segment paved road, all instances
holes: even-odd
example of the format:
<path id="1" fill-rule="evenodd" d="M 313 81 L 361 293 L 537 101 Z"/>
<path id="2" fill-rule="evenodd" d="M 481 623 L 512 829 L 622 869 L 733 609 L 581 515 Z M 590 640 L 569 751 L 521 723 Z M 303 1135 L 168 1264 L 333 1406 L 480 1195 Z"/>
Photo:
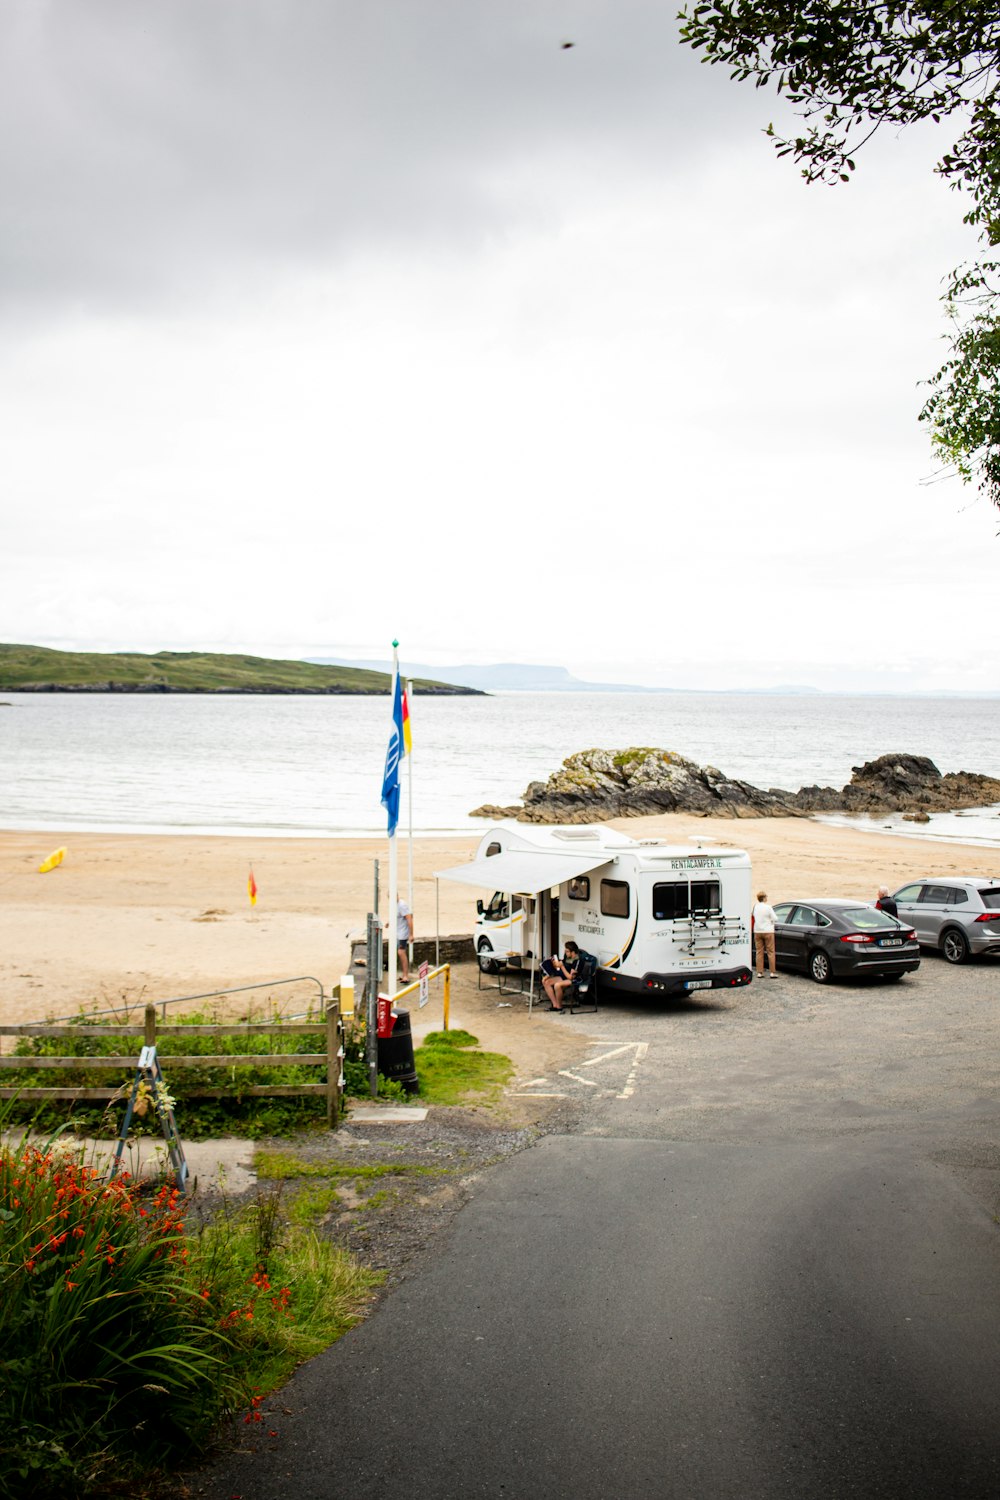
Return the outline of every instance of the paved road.
<path id="1" fill-rule="evenodd" d="M 274 1404 L 292 1412 L 268 1420 L 280 1434 L 255 1454 L 237 1455 L 202 1481 L 210 1497 L 458 1500 L 465 1496 L 750 1500 L 1000 1495 L 1000 1251 L 995 1213 L 1000 1172 L 1000 1081 L 995 1039 L 1000 1013 L 1000 965 L 952 971 L 931 959 L 904 985 L 822 989 L 792 978 L 755 986 L 724 1009 L 604 1006 L 594 1059 L 627 1044 L 645 1051 L 627 1089 L 609 1061 L 562 1082 L 588 1101 L 569 1134 L 551 1136 L 488 1175 L 449 1233 L 369 1321 L 300 1372 Z"/>

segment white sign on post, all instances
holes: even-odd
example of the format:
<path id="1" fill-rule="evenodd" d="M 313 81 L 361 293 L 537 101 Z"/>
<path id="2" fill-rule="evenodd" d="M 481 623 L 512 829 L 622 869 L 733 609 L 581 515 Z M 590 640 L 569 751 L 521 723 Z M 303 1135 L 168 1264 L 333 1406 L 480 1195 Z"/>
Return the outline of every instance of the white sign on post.
<path id="1" fill-rule="evenodd" d="M 418 972 L 419 980 L 419 1009 L 427 1004 L 429 999 L 429 963 L 425 961 L 420 964 Z"/>

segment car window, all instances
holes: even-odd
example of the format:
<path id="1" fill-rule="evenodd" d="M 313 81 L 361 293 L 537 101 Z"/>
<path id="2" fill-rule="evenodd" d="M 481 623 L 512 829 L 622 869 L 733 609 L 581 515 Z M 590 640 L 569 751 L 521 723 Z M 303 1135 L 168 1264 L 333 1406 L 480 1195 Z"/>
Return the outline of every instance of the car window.
<path id="1" fill-rule="evenodd" d="M 896 892 L 894 898 L 897 902 L 914 903 L 919 900 L 921 888 L 920 882 L 906 886 Z"/>
<path id="2" fill-rule="evenodd" d="M 780 923 L 788 923 L 793 907 L 793 903 L 779 903 L 774 909 L 776 920 Z"/>
<path id="3" fill-rule="evenodd" d="M 847 924 L 859 931 L 898 929 L 899 924 L 888 913 L 870 906 L 863 906 L 858 908 L 844 910 L 841 915 Z"/>
<path id="4" fill-rule="evenodd" d="M 950 904 L 951 890 L 947 887 L 936 884 L 928 884 L 923 887 L 920 899 L 921 904 L 942 905 Z"/>
<path id="5" fill-rule="evenodd" d="M 1000 909 L 1000 887 L 991 887 L 984 889 L 980 889 L 978 893 L 984 905 L 987 909 Z"/>
<path id="6" fill-rule="evenodd" d="M 818 920 L 817 913 L 810 907 L 799 905 L 795 909 L 792 919 L 792 925 L 812 927 L 818 925 Z"/>
<path id="7" fill-rule="evenodd" d="M 969 893 L 966 889 L 959 887 L 948 887 L 950 904 L 963 904 L 968 902 L 969 898 Z"/>

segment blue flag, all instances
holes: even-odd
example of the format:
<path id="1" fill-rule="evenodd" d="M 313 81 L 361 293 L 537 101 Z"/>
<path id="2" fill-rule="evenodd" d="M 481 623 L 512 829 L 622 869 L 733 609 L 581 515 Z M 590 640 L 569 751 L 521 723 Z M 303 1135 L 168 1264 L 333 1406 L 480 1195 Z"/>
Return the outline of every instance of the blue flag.
<path id="1" fill-rule="evenodd" d="M 401 683 L 397 667 L 394 673 L 392 723 L 386 757 L 382 788 L 381 801 L 388 814 L 388 835 L 391 839 L 395 833 L 398 821 L 400 793 L 400 781 L 399 766 L 403 751 L 403 708 Z"/>

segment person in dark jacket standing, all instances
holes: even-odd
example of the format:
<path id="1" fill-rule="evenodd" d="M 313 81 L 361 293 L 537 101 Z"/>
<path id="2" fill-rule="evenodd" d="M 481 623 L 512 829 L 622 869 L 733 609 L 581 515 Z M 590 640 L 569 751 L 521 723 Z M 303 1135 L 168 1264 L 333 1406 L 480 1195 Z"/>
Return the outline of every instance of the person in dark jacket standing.
<path id="1" fill-rule="evenodd" d="M 877 899 L 875 905 L 877 909 L 884 911 L 898 920 L 898 911 L 896 902 L 890 894 L 887 886 L 883 885 L 879 887 Z"/>

